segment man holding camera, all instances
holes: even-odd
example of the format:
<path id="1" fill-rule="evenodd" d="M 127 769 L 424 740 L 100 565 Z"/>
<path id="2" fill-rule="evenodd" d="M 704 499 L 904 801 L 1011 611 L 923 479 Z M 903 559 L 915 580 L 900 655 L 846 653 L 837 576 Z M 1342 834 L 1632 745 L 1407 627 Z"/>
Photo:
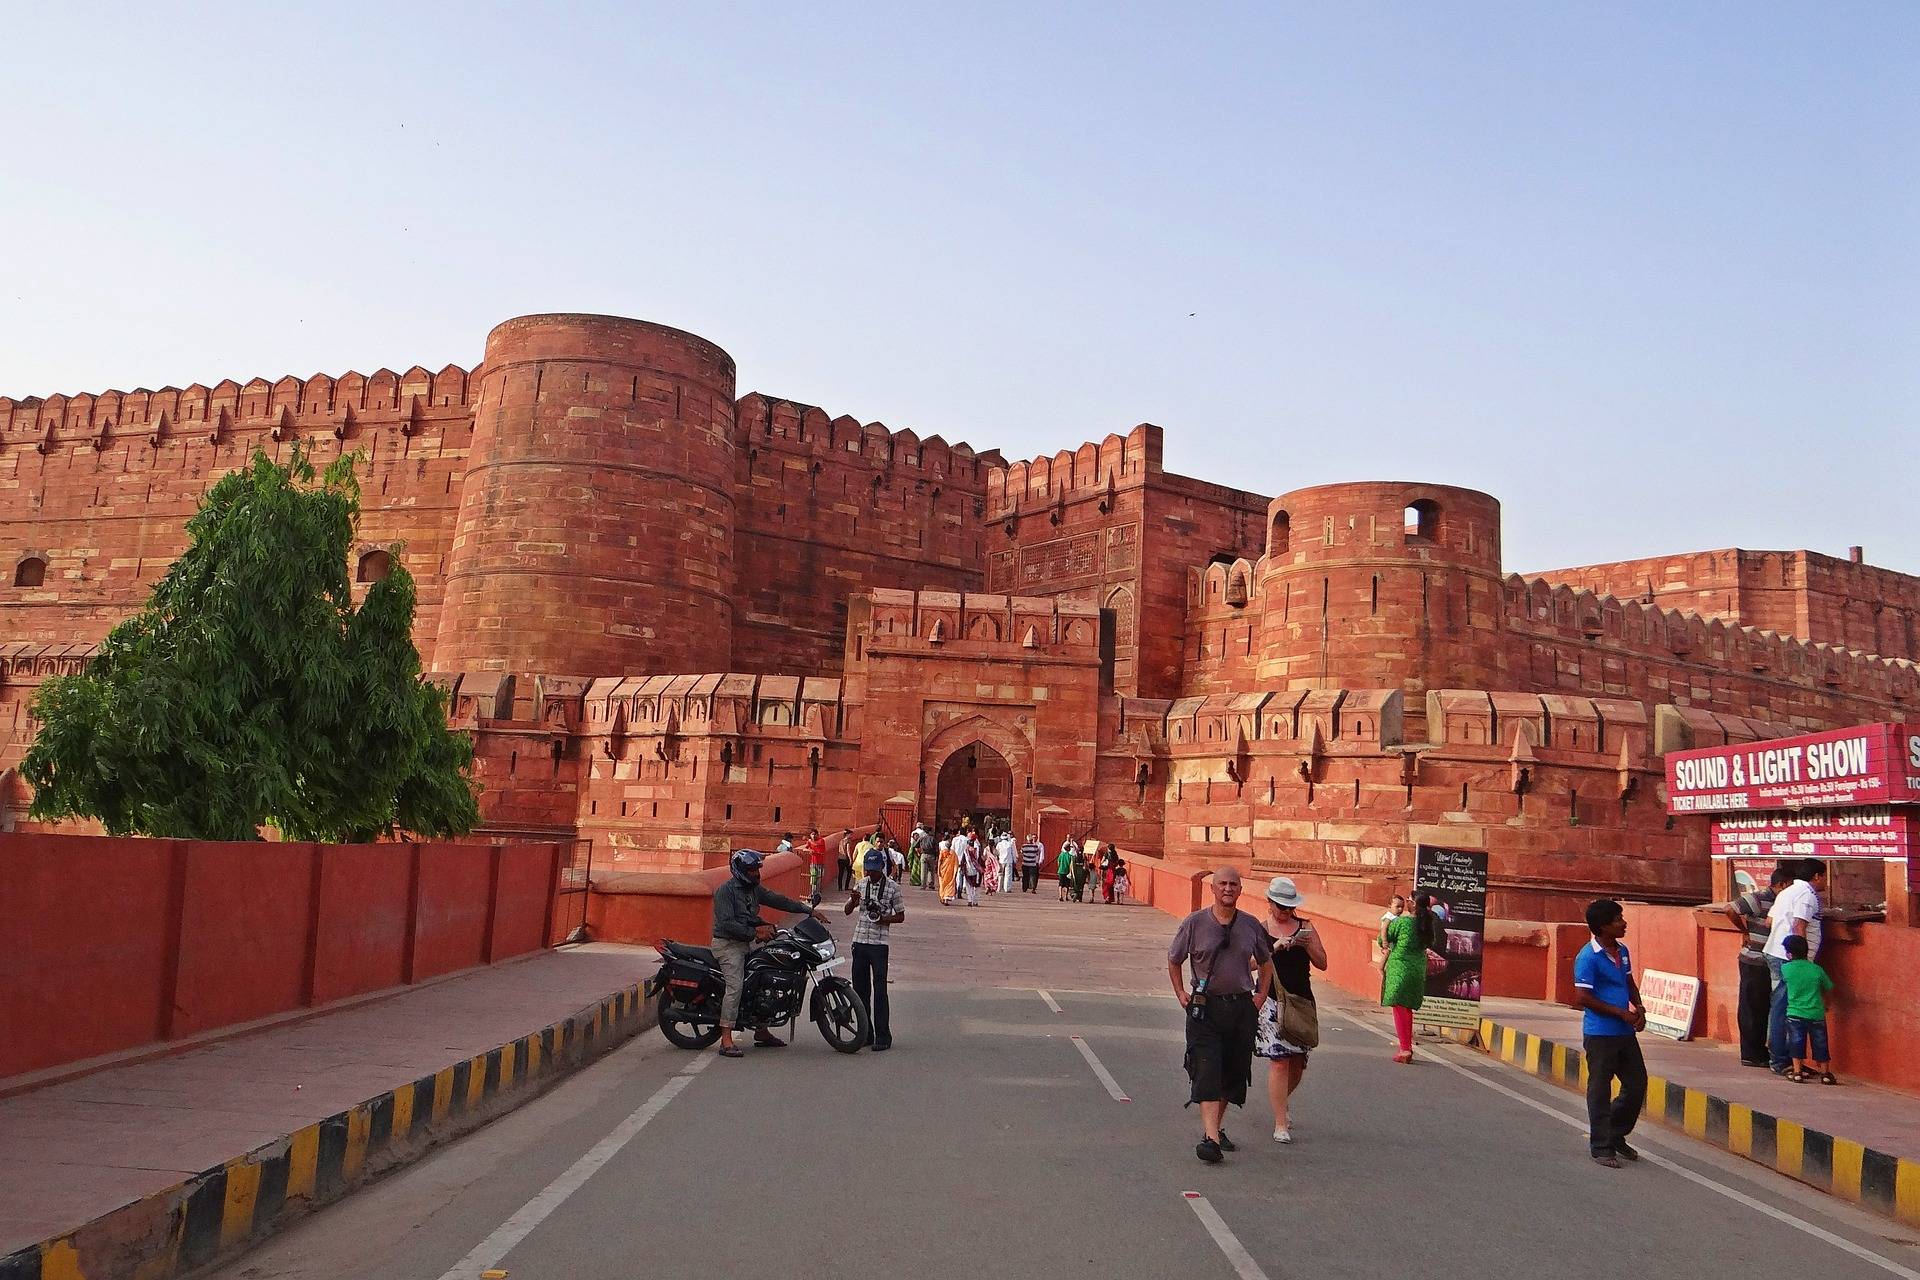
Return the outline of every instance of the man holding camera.
<path id="1" fill-rule="evenodd" d="M 890 926 L 904 921 L 904 897 L 899 881 L 889 874 L 889 855 L 882 849 L 872 849 L 864 856 L 862 880 L 845 905 L 843 915 L 859 914 L 855 922 L 852 949 L 852 986 L 870 1012 L 873 1052 L 881 1052 L 891 1048 L 889 996 L 887 991 Z"/>
<path id="2" fill-rule="evenodd" d="M 1244 1105 L 1250 1081 L 1259 1003 L 1275 982 L 1269 938 L 1255 917 L 1236 910 L 1242 886 L 1239 870 L 1227 865 L 1212 875 L 1213 905 L 1183 919 L 1168 950 L 1168 973 L 1176 996 L 1186 1013 L 1186 1067 L 1191 1084 L 1190 1103 L 1199 1103 L 1204 1134 L 1195 1151 L 1200 1161 L 1219 1164 L 1224 1152 L 1236 1149 L 1222 1127 L 1227 1104 Z M 1190 960 L 1193 976 L 1190 988 L 1183 970 Z"/>

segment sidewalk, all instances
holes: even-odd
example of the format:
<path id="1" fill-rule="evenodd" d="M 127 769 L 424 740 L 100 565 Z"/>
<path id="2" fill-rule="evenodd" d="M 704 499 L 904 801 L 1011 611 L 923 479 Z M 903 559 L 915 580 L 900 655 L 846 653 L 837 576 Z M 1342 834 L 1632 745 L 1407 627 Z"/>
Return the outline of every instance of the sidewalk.
<path id="1" fill-rule="evenodd" d="M 651 948 L 588 946 L 541 953 L 526 960 L 477 969 L 426 986 L 168 1056 L 116 1067 L 0 1099 L 0 1277 L 47 1274 L 110 1277 L 169 1258 L 153 1275 L 174 1275 L 276 1224 L 275 1218 L 331 1199 L 362 1176 L 389 1167 L 534 1095 L 549 1082 L 640 1028 L 650 1010 L 637 989 L 658 963 Z"/>
<path id="2" fill-rule="evenodd" d="M 1835 1058 L 1842 1087 L 1790 1083 L 1766 1070 L 1740 1065 L 1736 1047 L 1706 1040 L 1679 1042 L 1643 1032 L 1639 1038 L 1653 1084 L 1644 1118 L 1681 1128 L 1698 1138 L 1879 1212 L 1920 1225 L 1920 1097 L 1848 1080 L 1843 1051 Z M 1530 1072 L 1573 1088 L 1583 1088 L 1580 1011 L 1562 1005 L 1491 997 L 1482 1003 L 1484 1049 Z"/>

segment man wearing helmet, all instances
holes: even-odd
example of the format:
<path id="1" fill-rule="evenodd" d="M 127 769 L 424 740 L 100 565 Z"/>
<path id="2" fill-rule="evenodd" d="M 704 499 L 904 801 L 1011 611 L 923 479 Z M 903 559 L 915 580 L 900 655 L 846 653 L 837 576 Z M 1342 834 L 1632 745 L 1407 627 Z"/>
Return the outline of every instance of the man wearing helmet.
<path id="1" fill-rule="evenodd" d="M 737 1020 L 747 956 L 754 943 L 770 940 L 774 928 L 758 916 L 762 904 L 787 912 L 810 915 L 825 924 L 826 917 L 809 903 L 787 897 L 760 884 L 764 855 L 753 849 L 736 850 L 730 861 L 732 876 L 715 891 L 711 948 L 726 980 L 720 1021 L 720 1055 L 737 1058 L 743 1053 L 733 1042 L 732 1030 Z M 763 1027 L 755 1035 L 755 1045 L 773 1047 L 784 1045 Z"/>

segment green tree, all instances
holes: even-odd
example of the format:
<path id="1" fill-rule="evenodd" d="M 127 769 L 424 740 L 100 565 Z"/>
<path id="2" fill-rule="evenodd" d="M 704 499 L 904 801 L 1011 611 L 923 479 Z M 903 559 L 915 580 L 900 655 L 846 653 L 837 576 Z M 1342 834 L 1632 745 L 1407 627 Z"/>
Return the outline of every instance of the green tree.
<path id="1" fill-rule="evenodd" d="M 446 726 L 446 694 L 420 680 L 420 659 L 410 637 L 416 602 L 414 582 L 396 556 L 356 610 L 346 565 L 361 504 L 353 454 L 334 461 L 317 480 L 305 448 L 297 446 L 284 466 L 257 450 L 248 466 L 219 478 L 188 525 L 189 547 L 167 572 L 140 613 L 115 626 L 82 673 L 46 681 L 33 702 L 42 726 L 20 769 L 35 791 L 30 816 L 37 820 L 95 819 L 113 834 L 236 840 L 256 839 L 266 824 L 293 840 L 361 841 L 402 832 L 431 836 L 466 833 L 479 822 L 470 738 Z"/>

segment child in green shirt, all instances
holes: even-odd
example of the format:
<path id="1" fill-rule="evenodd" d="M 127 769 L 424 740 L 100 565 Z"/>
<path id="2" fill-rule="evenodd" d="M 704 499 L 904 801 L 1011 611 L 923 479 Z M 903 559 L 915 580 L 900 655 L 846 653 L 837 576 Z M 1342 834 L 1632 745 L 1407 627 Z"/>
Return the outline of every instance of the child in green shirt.
<path id="1" fill-rule="evenodd" d="M 1796 1082 L 1805 1082 L 1818 1078 L 1823 1084 L 1834 1085 L 1839 1083 L 1830 1069 L 1824 993 L 1835 989 L 1832 980 L 1818 964 L 1808 959 L 1807 938 L 1791 935 L 1782 942 L 1789 959 L 1781 967 L 1782 980 L 1787 992 L 1787 1021 L 1789 1049 L 1795 1060 L 1785 1077 Z"/>

